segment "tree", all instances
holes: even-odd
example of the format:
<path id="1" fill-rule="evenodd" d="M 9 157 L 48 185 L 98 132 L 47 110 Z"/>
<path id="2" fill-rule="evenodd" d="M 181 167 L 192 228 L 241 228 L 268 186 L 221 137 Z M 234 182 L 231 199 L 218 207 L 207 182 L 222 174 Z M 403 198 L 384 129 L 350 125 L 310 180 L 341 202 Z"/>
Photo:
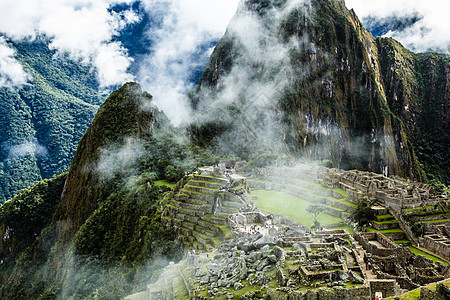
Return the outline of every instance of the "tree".
<path id="1" fill-rule="evenodd" d="M 316 229 L 320 227 L 320 224 L 317 220 L 318 215 L 327 209 L 325 208 L 327 207 L 320 205 L 309 205 L 306 209 L 307 212 L 311 214 L 313 218 L 314 226 Z"/>
<path id="2" fill-rule="evenodd" d="M 363 198 L 358 204 L 358 206 L 352 215 L 352 220 L 357 223 L 359 227 L 362 227 L 368 224 L 371 220 L 375 219 L 375 211 L 372 209 L 368 199 L 367 198 Z"/>
<path id="3" fill-rule="evenodd" d="M 184 174 L 183 170 L 182 170 L 176 166 L 170 165 L 168 165 L 165 171 L 165 177 L 167 181 L 172 182 L 176 182 L 182 178 Z"/>

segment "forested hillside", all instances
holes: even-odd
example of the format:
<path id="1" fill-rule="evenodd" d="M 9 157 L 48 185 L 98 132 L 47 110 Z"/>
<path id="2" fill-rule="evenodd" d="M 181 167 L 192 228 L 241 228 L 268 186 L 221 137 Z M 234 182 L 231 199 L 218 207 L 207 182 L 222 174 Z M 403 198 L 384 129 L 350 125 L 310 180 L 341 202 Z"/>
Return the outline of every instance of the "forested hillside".
<path id="1" fill-rule="evenodd" d="M 77 145 L 81 137 L 88 127 L 102 99 L 94 71 L 80 62 L 71 60 L 67 57 L 59 57 L 55 51 L 49 50 L 46 42 L 38 40 L 30 42 L 24 42 L 13 44 L 17 51 L 17 57 L 30 77 L 29 83 L 20 87 L 11 88 L 7 87 L 0 88 L 0 143 L 1 147 L 0 156 L 0 204 L 29 185 L 44 178 L 49 178 L 68 169 Z"/>

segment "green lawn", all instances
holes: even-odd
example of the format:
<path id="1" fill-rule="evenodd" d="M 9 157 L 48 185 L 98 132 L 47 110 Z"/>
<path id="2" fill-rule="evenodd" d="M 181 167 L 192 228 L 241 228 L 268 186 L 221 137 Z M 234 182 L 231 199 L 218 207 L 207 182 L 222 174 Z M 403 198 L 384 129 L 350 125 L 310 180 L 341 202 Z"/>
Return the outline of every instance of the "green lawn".
<path id="1" fill-rule="evenodd" d="M 414 254 L 419 255 L 419 254 L 424 256 L 433 260 L 433 262 L 440 261 L 444 263 L 446 265 L 448 265 L 449 262 L 445 260 L 439 258 L 435 256 L 425 252 L 412 246 L 408 246 L 408 247 Z"/>
<path id="2" fill-rule="evenodd" d="M 357 204 L 352 202 L 345 199 L 336 199 L 336 198 L 332 201 L 336 201 L 346 205 L 352 207 L 356 208 L 358 206 Z"/>
<path id="3" fill-rule="evenodd" d="M 423 287 L 416 289 L 403 294 L 395 297 L 390 297 L 385 299 L 391 299 L 391 300 L 395 299 L 404 300 L 408 300 L 419 299 L 420 295 L 420 289 Z M 426 284 L 425 288 L 432 291 L 435 291 L 437 283 L 431 283 L 427 285 Z M 447 287 L 450 287 L 450 279 L 448 279 L 444 281 L 443 280 L 442 284 Z"/>
<path id="4" fill-rule="evenodd" d="M 394 217 L 390 214 L 387 214 L 383 215 L 379 215 L 375 216 L 379 219 L 383 219 L 392 218 Z"/>
<path id="5" fill-rule="evenodd" d="M 251 192 L 251 196 L 258 196 L 254 201 L 257 207 L 265 214 L 282 214 L 292 220 L 303 224 L 310 227 L 313 223 L 312 215 L 305 210 L 309 205 L 313 205 L 314 203 L 305 200 L 283 192 L 277 191 L 266 191 L 259 190 Z M 321 225 L 335 224 L 343 221 L 344 220 L 323 212 L 317 217 Z"/>
<path id="6" fill-rule="evenodd" d="M 377 230 L 372 227 L 366 227 L 367 230 L 371 232 L 389 233 L 401 232 L 403 231 L 399 228 L 384 230 Z"/>
<path id="7" fill-rule="evenodd" d="M 393 224 L 398 223 L 398 221 L 394 219 L 395 220 L 381 221 L 372 221 L 373 223 L 380 224 Z"/>
<path id="8" fill-rule="evenodd" d="M 442 219 L 440 220 L 436 220 L 422 221 L 419 222 L 423 223 L 430 223 L 445 222 L 450 222 L 450 219 Z"/>
<path id="9" fill-rule="evenodd" d="M 401 210 L 408 211 L 421 210 L 426 209 L 423 207 L 417 207 L 413 208 L 405 208 Z M 433 208 L 435 207 L 432 205 L 430 206 L 426 206 L 426 208 Z"/>
<path id="10" fill-rule="evenodd" d="M 333 230 L 344 229 L 351 234 L 353 234 L 353 228 L 349 226 L 340 226 L 342 227 L 330 228 L 329 229 L 329 230 Z"/>
<path id="11" fill-rule="evenodd" d="M 175 185 L 175 183 L 171 183 L 166 180 L 158 180 L 160 181 L 155 181 L 154 184 L 156 186 L 161 186 L 165 185 L 171 188 L 173 188 Z"/>
<path id="12" fill-rule="evenodd" d="M 345 197 L 347 192 L 344 190 L 340 188 L 330 188 L 323 185 L 319 183 L 313 182 L 308 181 L 300 178 L 294 178 L 294 180 L 312 186 L 310 187 L 315 187 L 320 188 L 324 190 L 332 190 L 340 194 Z"/>
<path id="13" fill-rule="evenodd" d="M 410 244 L 410 241 L 405 239 L 401 240 L 395 240 L 394 242 L 397 244 Z"/>

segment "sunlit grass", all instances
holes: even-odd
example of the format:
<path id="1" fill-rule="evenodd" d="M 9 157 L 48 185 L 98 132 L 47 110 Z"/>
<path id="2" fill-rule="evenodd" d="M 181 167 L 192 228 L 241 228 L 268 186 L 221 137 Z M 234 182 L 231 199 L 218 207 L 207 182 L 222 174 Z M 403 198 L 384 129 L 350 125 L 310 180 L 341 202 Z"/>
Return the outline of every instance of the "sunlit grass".
<path id="1" fill-rule="evenodd" d="M 385 299 L 391 299 L 391 300 L 395 299 L 404 300 L 408 300 L 419 299 L 420 297 L 420 290 L 421 288 L 425 288 L 431 291 L 435 291 L 437 283 L 431 283 L 423 287 L 419 288 L 408 292 L 401 295 L 394 297 L 390 297 Z M 448 279 L 441 283 L 445 286 L 450 287 L 450 279 Z"/>
<path id="2" fill-rule="evenodd" d="M 266 191 L 258 190 L 252 192 L 250 196 L 258 196 L 254 201 L 257 207 L 265 214 L 281 214 L 293 220 L 303 224 L 310 227 L 313 223 L 312 215 L 305 210 L 310 205 L 316 204 L 292 195 L 278 191 Z M 318 220 L 321 225 L 337 224 L 343 222 L 343 219 L 328 214 L 324 212 L 318 215 Z"/>
<path id="3" fill-rule="evenodd" d="M 154 184 L 156 186 L 161 186 L 165 185 L 171 188 L 173 188 L 175 185 L 175 183 L 171 183 L 166 180 L 158 180 L 160 181 L 155 181 Z"/>
<path id="4" fill-rule="evenodd" d="M 445 260 L 439 258 L 435 256 L 425 252 L 419 249 L 412 246 L 408 246 L 408 247 L 411 251 L 412 252 L 417 255 L 422 255 L 428 258 L 433 260 L 434 264 L 436 261 L 440 261 L 442 262 L 446 265 L 448 265 L 449 262 Z"/>

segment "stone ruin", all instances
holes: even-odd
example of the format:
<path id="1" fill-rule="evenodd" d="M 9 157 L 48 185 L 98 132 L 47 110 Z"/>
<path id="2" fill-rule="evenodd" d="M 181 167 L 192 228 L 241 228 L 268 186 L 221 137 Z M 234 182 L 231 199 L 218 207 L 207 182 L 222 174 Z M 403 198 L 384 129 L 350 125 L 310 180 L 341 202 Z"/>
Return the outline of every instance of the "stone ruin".
<path id="1" fill-rule="evenodd" d="M 356 232 L 353 235 L 355 239 L 363 249 L 364 262 L 366 266 L 367 271 L 371 271 L 378 279 L 392 279 L 396 281 L 402 290 L 411 290 L 426 284 L 443 280 L 448 275 L 449 267 L 440 262 L 434 264 L 432 260 L 420 255 L 413 254 L 408 248 L 402 247 L 396 244 L 379 232 L 368 232 L 364 233 Z"/>
<path id="2" fill-rule="evenodd" d="M 427 235 L 419 239 L 421 246 L 435 253 L 448 260 L 450 260 L 450 226 L 444 225 L 435 226 L 435 231 L 433 234 Z"/>
<path id="3" fill-rule="evenodd" d="M 190 285 L 195 299 L 221 297 L 231 298 L 244 287 L 256 287 L 241 298 L 251 299 L 266 295 L 276 299 L 286 299 L 286 292 L 291 299 L 336 299 L 341 298 L 372 299 L 376 290 L 384 296 L 392 296 L 430 282 L 438 281 L 450 275 L 449 268 L 440 263 L 436 264 L 422 256 L 416 256 L 407 249 L 400 247 L 380 233 L 356 233 L 352 236 L 344 230 L 329 230 L 310 232 L 308 228 L 280 215 L 265 215 L 258 212 L 248 197 L 223 191 L 223 187 L 231 182 L 231 177 L 225 178 L 222 174 L 234 165 L 228 161 L 224 161 L 213 167 L 200 168 L 198 173 L 187 175 L 165 199 L 166 203 L 163 219 L 168 226 L 175 226 L 180 234 L 180 239 L 187 247 L 210 252 L 215 246 L 218 252 L 200 263 L 195 263 Z M 329 187 L 339 187 L 347 190 L 347 200 L 357 203 L 364 197 L 374 197 L 385 205 L 400 208 L 433 203 L 443 200 L 442 196 L 433 193 L 426 185 L 411 183 L 369 172 L 345 171 L 305 165 L 284 169 L 274 167 L 259 170 L 260 174 L 253 175 L 253 179 L 274 177 L 288 179 L 300 175 Z M 259 181 L 232 175 L 244 193 L 250 188 L 278 189 L 287 187 L 282 183 L 266 181 L 261 188 Z M 426 237 L 420 242 L 434 249 L 448 249 L 448 230 L 442 230 Z M 227 225 L 232 229 L 234 238 L 223 242 Z M 248 226 L 263 228 L 259 233 L 249 234 Z"/>
<path id="4" fill-rule="evenodd" d="M 311 293 L 316 297 L 325 296 L 329 299 L 334 299 L 351 297 L 357 299 L 370 299 L 370 288 L 359 264 L 356 254 L 348 241 L 323 231 L 320 235 L 310 237 L 292 245 L 292 247 L 282 247 L 282 237 L 257 234 L 256 235 L 238 234 L 231 240 L 225 242 L 217 249 L 217 253 L 197 266 L 193 272 L 194 299 L 214 298 L 224 296 L 231 299 L 237 292 L 245 287 L 254 287 L 253 291 L 246 292 L 240 299 L 254 299 L 261 298 L 263 294 L 271 295 L 272 299 L 287 299 L 293 295 L 298 299 L 310 299 Z M 351 238 L 344 230 L 335 231 L 339 235 Z M 305 231 L 302 238 L 306 238 Z"/>
<path id="5" fill-rule="evenodd" d="M 448 230 L 444 229 L 450 225 L 448 209 L 450 205 L 449 196 L 441 194 L 435 191 L 427 184 L 402 180 L 396 177 L 387 177 L 377 173 L 359 171 L 355 170 L 351 171 L 346 171 L 335 169 L 329 169 L 318 173 L 321 173 L 317 181 L 328 187 L 339 187 L 347 190 L 347 200 L 357 203 L 364 198 L 371 198 L 384 205 L 395 218 L 398 222 L 398 225 L 410 241 L 415 244 L 418 242 L 410 227 L 414 223 L 418 223 L 425 233 L 424 237 L 419 239 L 420 246 L 446 259 L 450 259 L 450 244 Z M 388 229 L 386 226 L 398 226 L 394 223 L 388 224 L 382 224 L 387 228 L 381 228 L 378 222 L 373 225 L 377 230 Z M 424 208 L 410 212 L 404 212 L 408 209 L 415 209 L 420 207 Z M 417 217 L 408 218 L 408 214 L 413 214 L 418 213 Z M 438 214 L 435 215 L 426 215 L 434 211 Z"/>
<path id="6" fill-rule="evenodd" d="M 174 190 L 168 193 L 164 199 L 163 213 L 162 220 L 165 225 L 177 229 L 180 241 L 187 247 L 192 247 L 199 250 L 206 250 L 210 247 L 218 246 L 227 234 L 228 217 L 232 214 L 253 209 L 241 194 L 242 192 L 232 188 L 236 187 L 245 189 L 245 179 L 239 176 L 235 176 L 228 178 L 224 177 L 216 177 L 209 174 L 215 173 L 213 167 L 199 168 L 199 172 L 187 175 L 175 186 Z"/>
<path id="7" fill-rule="evenodd" d="M 327 169 L 319 178 L 319 182 L 328 187 L 340 187 L 347 191 L 347 200 L 357 203 L 363 198 L 373 198 L 388 206 L 394 207 L 399 209 L 404 208 L 410 208 L 420 206 L 434 205 L 442 201 L 449 202 L 449 197 L 436 192 L 429 186 L 425 183 L 413 182 L 395 177 L 387 177 L 383 175 L 370 172 L 354 170 L 350 171 L 346 171 L 337 169 Z"/>

